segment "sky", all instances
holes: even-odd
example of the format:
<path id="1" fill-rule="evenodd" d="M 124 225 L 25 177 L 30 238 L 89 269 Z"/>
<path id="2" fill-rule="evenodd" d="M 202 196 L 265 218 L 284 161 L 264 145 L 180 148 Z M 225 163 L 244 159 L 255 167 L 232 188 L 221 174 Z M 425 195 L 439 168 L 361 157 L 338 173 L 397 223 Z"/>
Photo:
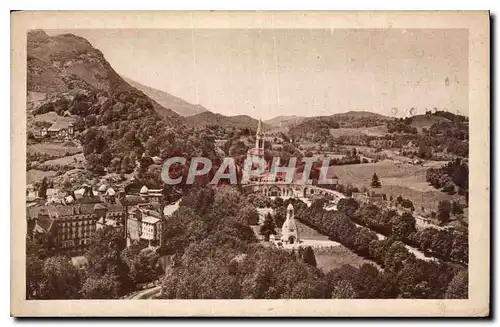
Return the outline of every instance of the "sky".
<path id="1" fill-rule="evenodd" d="M 468 31 L 464 29 L 294 29 L 287 30 L 233 29 L 162 29 L 120 29 L 94 30 L 82 29 L 78 30 L 46 30 L 49 35 L 72 33 L 83 37 L 102 52 L 117 73 L 140 83 L 169 93 L 194 104 L 199 104 L 214 112 L 226 115 L 249 115 L 255 118 L 267 119 L 282 115 L 313 116 L 326 115 L 353 110 L 370 111 L 386 115 L 407 116 L 411 107 L 415 108 L 414 113 L 424 113 L 427 107 L 468 115 Z"/>

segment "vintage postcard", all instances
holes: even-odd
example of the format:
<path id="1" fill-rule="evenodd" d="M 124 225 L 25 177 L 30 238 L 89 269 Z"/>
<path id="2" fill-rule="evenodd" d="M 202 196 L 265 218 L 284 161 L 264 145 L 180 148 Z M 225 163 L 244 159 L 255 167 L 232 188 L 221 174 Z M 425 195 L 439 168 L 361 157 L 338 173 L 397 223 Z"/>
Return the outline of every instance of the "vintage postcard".
<path id="1" fill-rule="evenodd" d="M 489 74 L 489 12 L 63 12 L 16 12 L 12 14 L 12 193 L 11 315 L 19 317 L 54 316 L 294 316 L 317 317 L 374 316 L 486 316 L 490 315 Z"/>

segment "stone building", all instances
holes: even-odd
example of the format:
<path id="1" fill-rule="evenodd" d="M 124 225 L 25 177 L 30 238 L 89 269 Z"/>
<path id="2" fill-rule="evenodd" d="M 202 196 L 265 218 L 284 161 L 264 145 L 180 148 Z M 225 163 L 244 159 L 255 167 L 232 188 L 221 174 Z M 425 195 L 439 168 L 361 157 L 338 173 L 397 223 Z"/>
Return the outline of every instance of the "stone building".
<path id="1" fill-rule="evenodd" d="M 290 203 L 287 208 L 286 220 L 283 224 L 281 234 L 282 232 L 281 240 L 282 242 L 290 244 L 294 244 L 299 243 L 299 237 L 296 223 L 294 217 L 294 209 L 292 204 Z"/>
<path id="2" fill-rule="evenodd" d="M 71 255 L 78 255 L 83 253 L 89 246 L 96 230 L 97 213 L 94 209 L 94 204 L 75 204 L 71 205 L 49 205 L 36 207 L 28 211 L 28 220 L 31 220 L 35 225 L 27 224 L 34 227 L 29 231 L 36 243 L 56 252 Z"/>

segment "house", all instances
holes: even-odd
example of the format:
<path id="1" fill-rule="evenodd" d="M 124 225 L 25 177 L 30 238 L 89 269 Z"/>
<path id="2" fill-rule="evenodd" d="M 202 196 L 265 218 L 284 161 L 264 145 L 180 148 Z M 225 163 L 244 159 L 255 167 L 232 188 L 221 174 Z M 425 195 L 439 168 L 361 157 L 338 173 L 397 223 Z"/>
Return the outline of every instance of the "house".
<path id="1" fill-rule="evenodd" d="M 160 228 L 160 218 L 149 215 L 145 215 L 142 220 L 142 233 L 141 238 L 146 240 L 149 241 L 150 245 L 156 243 L 156 244 L 159 242 L 161 229 Z"/>
<path id="2" fill-rule="evenodd" d="M 33 202 L 39 199 L 38 192 L 35 188 L 33 184 L 28 184 L 26 188 L 26 202 Z"/>
<path id="3" fill-rule="evenodd" d="M 226 139 L 216 139 L 214 142 L 216 147 L 218 147 L 223 148 L 227 141 Z"/>
<path id="4" fill-rule="evenodd" d="M 142 239 L 148 241 L 149 245 L 152 246 L 158 245 L 161 237 L 161 214 L 157 212 L 138 205 L 129 209 L 127 223 L 127 235 L 130 240 L 137 240 Z"/>
<path id="5" fill-rule="evenodd" d="M 46 130 L 42 129 L 42 133 L 41 131 L 42 136 L 46 136 L 54 138 L 62 139 L 71 136 L 73 136 L 74 132 L 74 128 L 73 123 L 68 123 L 59 121 L 54 123 L 47 129 Z"/>
<path id="6" fill-rule="evenodd" d="M 414 153 L 419 151 L 419 147 L 415 143 L 410 140 L 407 144 L 402 146 L 401 152 L 402 154 L 407 153 Z"/>
<path id="7" fill-rule="evenodd" d="M 161 189 L 148 189 L 144 184 L 140 190 L 140 196 L 150 203 L 160 203 L 161 199 L 163 196 L 163 190 Z"/>

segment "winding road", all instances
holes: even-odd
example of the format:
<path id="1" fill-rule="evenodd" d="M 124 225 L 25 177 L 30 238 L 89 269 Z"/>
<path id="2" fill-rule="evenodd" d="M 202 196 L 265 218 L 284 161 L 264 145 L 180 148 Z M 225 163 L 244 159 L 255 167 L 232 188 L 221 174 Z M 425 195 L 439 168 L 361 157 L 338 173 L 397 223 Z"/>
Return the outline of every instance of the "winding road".
<path id="1" fill-rule="evenodd" d="M 152 299 L 154 296 L 159 294 L 161 290 L 161 286 L 157 286 L 143 290 L 136 294 L 128 298 L 129 299 L 135 299 L 133 300 L 140 299 Z"/>

